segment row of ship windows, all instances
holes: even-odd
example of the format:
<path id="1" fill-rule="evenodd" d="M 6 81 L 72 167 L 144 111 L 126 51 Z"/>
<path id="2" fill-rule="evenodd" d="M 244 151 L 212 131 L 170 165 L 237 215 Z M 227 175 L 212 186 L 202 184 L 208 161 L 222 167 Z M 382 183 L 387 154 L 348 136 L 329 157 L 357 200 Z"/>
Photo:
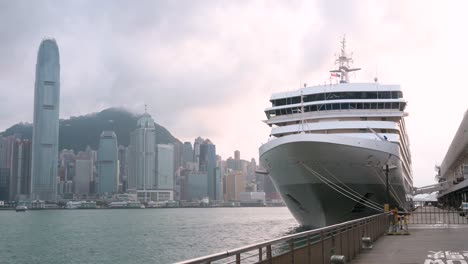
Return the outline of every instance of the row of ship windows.
<path id="1" fill-rule="evenodd" d="M 366 109 L 397 109 L 403 111 L 406 105 L 406 102 L 394 102 L 390 103 L 389 102 L 385 103 L 334 103 L 328 104 L 314 105 L 304 106 L 304 112 L 326 111 L 331 110 L 340 110 L 359 109 L 357 110 Z M 301 107 L 293 107 L 291 108 L 280 109 L 267 111 L 267 115 L 274 116 L 286 115 L 290 114 L 301 113 Z"/>
<path id="2" fill-rule="evenodd" d="M 380 92 L 374 91 L 372 92 L 339 92 L 325 93 L 306 95 L 303 96 L 303 102 L 309 102 L 329 100 L 356 99 L 394 99 L 403 98 L 403 93 L 400 91 L 382 91 Z M 296 104 L 301 103 L 301 96 L 293 97 L 271 100 L 273 106 L 279 106 L 291 104 Z"/>

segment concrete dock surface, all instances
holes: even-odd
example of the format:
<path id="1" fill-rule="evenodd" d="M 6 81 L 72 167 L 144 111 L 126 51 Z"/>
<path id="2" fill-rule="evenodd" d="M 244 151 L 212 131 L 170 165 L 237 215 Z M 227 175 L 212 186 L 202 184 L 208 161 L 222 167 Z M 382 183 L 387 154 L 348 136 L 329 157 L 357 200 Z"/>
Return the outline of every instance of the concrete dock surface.
<path id="1" fill-rule="evenodd" d="M 410 225 L 409 230 L 411 235 L 398 235 L 384 236 L 374 242 L 373 249 L 368 250 L 364 250 L 350 263 L 369 264 L 421 264 L 468 264 L 468 225 L 464 224 L 460 225 L 452 225 L 441 223 L 442 224 L 424 225 Z"/>

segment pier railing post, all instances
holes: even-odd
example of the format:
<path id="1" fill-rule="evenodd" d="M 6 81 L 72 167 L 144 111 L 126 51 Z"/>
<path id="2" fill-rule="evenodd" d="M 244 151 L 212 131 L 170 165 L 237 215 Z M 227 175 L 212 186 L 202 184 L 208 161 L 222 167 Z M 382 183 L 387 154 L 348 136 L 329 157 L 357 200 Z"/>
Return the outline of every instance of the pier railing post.
<path id="1" fill-rule="evenodd" d="M 272 264 L 272 253 L 271 244 L 269 245 L 267 245 L 267 260 L 269 260 L 269 263 Z"/>
<path id="2" fill-rule="evenodd" d="M 289 243 L 289 247 L 291 256 L 291 263 L 293 264 L 294 262 L 294 239 L 291 239 Z"/>
<path id="3" fill-rule="evenodd" d="M 323 231 L 320 231 L 320 236 L 321 248 L 322 262 L 323 264 L 327 263 L 325 261 L 325 255 L 324 240 L 324 236 Z"/>
<path id="4" fill-rule="evenodd" d="M 260 263 L 263 259 L 262 247 L 260 247 L 259 250 L 259 261 Z"/>

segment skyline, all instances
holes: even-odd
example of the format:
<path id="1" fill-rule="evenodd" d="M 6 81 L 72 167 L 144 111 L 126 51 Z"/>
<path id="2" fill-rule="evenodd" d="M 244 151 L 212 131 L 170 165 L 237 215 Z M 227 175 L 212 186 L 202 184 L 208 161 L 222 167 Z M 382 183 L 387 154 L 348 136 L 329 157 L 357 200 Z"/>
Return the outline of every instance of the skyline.
<path id="1" fill-rule="evenodd" d="M 411 142 L 415 187 L 434 183 L 434 164 L 441 163 L 466 109 L 463 99 L 467 93 L 458 83 L 457 76 L 463 76 L 462 64 L 467 54 L 460 53 L 468 41 L 458 33 L 457 27 L 466 21 L 460 4 L 440 4 L 422 2 L 387 2 L 383 4 L 368 3 L 358 6 L 355 1 L 344 4 L 318 2 L 275 4 L 258 2 L 222 4 L 210 1 L 180 5 L 168 2 L 144 3 L 139 7 L 125 5 L 123 1 L 112 6 L 107 2 L 97 3 L 94 11 L 88 2 L 66 4 L 47 2 L 20 4 L 0 3 L 0 22 L 4 25 L 23 19 L 13 27 L 0 26 L 0 33 L 5 36 L 0 55 L 5 59 L 0 62 L 0 88 L 5 95 L 6 103 L 0 106 L 0 131 L 20 121 L 32 122 L 34 75 L 34 59 L 39 43 L 44 36 L 53 36 L 60 43 L 62 77 L 61 84 L 61 118 L 96 112 L 109 107 L 123 107 L 142 114 L 145 103 L 149 105 L 149 113 L 180 140 L 192 142 L 199 135 L 216 142 L 218 154 L 226 158 L 232 156 L 235 148 L 240 149 L 242 158 L 253 157 L 258 161 L 258 147 L 267 140 L 270 130 L 261 120 L 265 119 L 263 111 L 268 106 L 271 93 L 298 89 L 303 83 L 321 84 L 329 78 L 328 70 L 334 68 L 333 61 L 340 37 L 346 33 L 350 49 L 354 52 L 355 66 L 364 68 L 351 81 L 371 82 L 376 75 L 383 84 L 400 84 L 407 99 L 409 116 L 406 120 Z M 8 87 L 15 87 L 13 93 L 7 93 Z M 107 8 L 113 8 L 107 13 L 99 14 Z M 32 15 L 28 9 L 39 11 Z M 449 65 L 442 68 L 437 65 Z"/>

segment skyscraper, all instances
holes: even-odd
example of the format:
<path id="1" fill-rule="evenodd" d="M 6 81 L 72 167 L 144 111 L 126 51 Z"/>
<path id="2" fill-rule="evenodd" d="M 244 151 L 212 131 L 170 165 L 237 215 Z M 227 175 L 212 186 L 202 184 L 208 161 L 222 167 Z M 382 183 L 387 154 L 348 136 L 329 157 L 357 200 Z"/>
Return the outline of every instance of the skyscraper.
<path id="1" fill-rule="evenodd" d="M 202 172 L 206 172 L 208 176 L 207 185 L 208 192 L 208 196 L 210 200 L 217 200 L 216 190 L 219 190 L 220 179 L 217 179 L 216 175 L 217 175 L 215 170 L 217 161 L 216 156 L 216 148 L 214 144 L 207 138 L 200 146 L 199 165 L 199 170 Z M 220 175 L 220 173 L 217 174 Z"/>
<path id="2" fill-rule="evenodd" d="M 130 136 L 130 145 L 129 149 L 130 153 L 128 184 L 128 189 L 145 190 L 157 189 L 156 182 L 156 134 L 154 121 L 148 113 L 146 113 L 138 120 L 137 129 L 132 132 Z"/>
<path id="3" fill-rule="evenodd" d="M 90 189 L 90 185 L 92 181 L 93 173 L 93 162 L 90 158 L 86 159 L 84 158 L 80 158 L 75 160 L 75 167 L 74 188 L 74 192 L 77 194 L 89 194 L 91 190 Z"/>
<path id="4" fill-rule="evenodd" d="M 157 144 L 157 164 L 156 168 L 157 180 L 157 185 L 158 189 L 174 190 L 174 146 L 165 144 Z"/>
<path id="5" fill-rule="evenodd" d="M 32 198 L 44 200 L 56 200 L 56 191 L 57 185 L 56 181 L 57 173 L 58 151 L 59 111 L 60 85 L 60 75 L 59 52 L 57 44 L 54 39 L 44 39 L 40 45 L 37 58 L 35 82 L 34 103 L 33 132 L 32 145 Z"/>
<path id="6" fill-rule="evenodd" d="M 120 191 L 125 193 L 127 189 L 128 166 L 128 147 L 127 147 L 120 145 L 119 148 L 119 152 L 118 156 L 119 160 L 119 173 Z"/>
<path id="7" fill-rule="evenodd" d="M 192 146 L 191 142 L 184 142 L 183 147 L 183 165 L 186 166 L 184 165 L 188 162 L 193 162 L 193 159 L 194 155 Z"/>
<path id="8" fill-rule="evenodd" d="M 119 169 L 118 158 L 118 148 L 117 137 L 114 131 L 103 131 L 100 138 L 98 153 L 98 178 L 97 183 L 98 187 L 97 190 L 99 194 L 109 193 L 113 193 L 117 192 L 118 188 Z"/>
<path id="9" fill-rule="evenodd" d="M 32 142 L 28 140 L 23 140 L 17 139 L 15 143 L 13 148 L 12 159 L 11 176 L 10 181 L 10 200 L 23 200 L 29 197 L 30 192 L 31 188 L 31 164 Z"/>

